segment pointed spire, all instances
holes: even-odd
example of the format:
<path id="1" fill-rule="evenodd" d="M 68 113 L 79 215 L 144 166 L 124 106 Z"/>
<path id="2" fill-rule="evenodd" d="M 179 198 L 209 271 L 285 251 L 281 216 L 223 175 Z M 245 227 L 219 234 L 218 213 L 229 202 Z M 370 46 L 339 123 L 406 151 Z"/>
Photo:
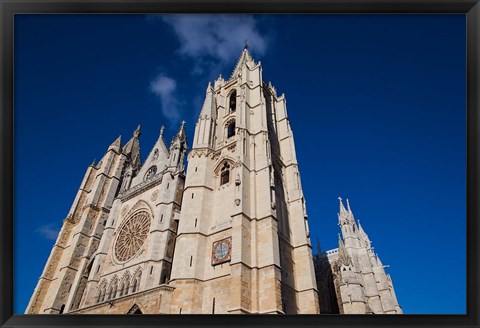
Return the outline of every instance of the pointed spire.
<path id="1" fill-rule="evenodd" d="M 140 123 L 135 130 L 134 130 L 132 138 L 126 143 L 122 150 L 124 154 L 129 155 L 131 159 L 135 159 L 139 154 L 140 150 L 140 146 L 138 138 L 139 138 L 140 134 Z"/>
<path id="2" fill-rule="evenodd" d="M 184 119 L 182 122 L 181 120 L 181 125 L 177 134 L 181 139 L 182 141 L 185 137 L 185 126 L 186 122 Z"/>
<path id="3" fill-rule="evenodd" d="M 338 197 L 340 208 L 340 213 L 345 212 L 346 212 L 346 210 L 342 201 L 342 198 L 340 197 Z"/>
<path id="4" fill-rule="evenodd" d="M 133 134 L 134 139 L 135 138 L 138 138 L 140 135 L 140 131 L 141 125 L 139 124 L 135 130 Z"/>
<path id="5" fill-rule="evenodd" d="M 186 121 L 182 121 L 179 129 L 176 135 L 173 137 L 171 142 L 171 146 L 177 141 L 181 142 L 180 143 L 185 141 L 186 137 L 185 131 L 185 127 Z"/>
<path id="6" fill-rule="evenodd" d="M 339 203 L 340 201 L 339 207 L 340 205 L 340 210 L 338 215 L 339 223 L 340 224 L 341 219 L 342 219 L 346 218 L 348 213 L 343 204 L 342 199 L 341 197 L 338 197 Z"/>
<path id="7" fill-rule="evenodd" d="M 121 146 L 121 135 L 113 142 L 112 143 L 109 147 L 108 150 L 112 149 L 113 150 L 117 152 L 120 152 Z"/>
<path id="8" fill-rule="evenodd" d="M 247 47 L 244 47 L 244 49 L 241 54 L 238 60 L 232 73 L 230 78 L 232 78 L 238 75 L 238 74 L 241 70 L 241 68 L 246 62 L 253 61 L 253 59 L 248 49 L 248 45 Z"/>
<path id="9" fill-rule="evenodd" d="M 212 88 L 212 87 L 209 81 L 209 84 L 206 90 L 206 94 L 204 102 L 199 116 L 199 120 L 203 118 L 209 118 L 216 119 L 216 102 L 213 88 Z"/>
<path id="10" fill-rule="evenodd" d="M 321 247 L 318 236 L 316 238 L 316 242 L 317 254 L 320 255 L 321 255 L 322 251 L 321 252 Z"/>
<path id="11" fill-rule="evenodd" d="M 168 153 L 168 151 L 164 137 L 164 132 L 165 128 L 164 125 L 161 125 L 160 130 L 159 136 L 157 144 L 158 144 L 159 141 L 161 146 L 162 145 L 165 149 Z"/>
<path id="12" fill-rule="evenodd" d="M 354 217 L 353 212 L 350 207 L 349 201 L 347 198 L 346 202 L 347 200 L 347 210 L 348 208 L 347 213 L 348 211 L 347 216 L 349 221 L 351 221 L 351 223 L 355 224 L 355 220 Z"/>

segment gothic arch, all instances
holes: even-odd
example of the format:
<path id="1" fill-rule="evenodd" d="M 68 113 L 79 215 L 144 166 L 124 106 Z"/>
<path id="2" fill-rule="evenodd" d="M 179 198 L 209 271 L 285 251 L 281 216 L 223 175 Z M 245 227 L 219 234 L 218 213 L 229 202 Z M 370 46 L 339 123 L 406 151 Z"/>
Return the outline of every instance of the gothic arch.
<path id="1" fill-rule="evenodd" d="M 153 212 L 153 211 L 151 206 L 145 201 L 144 200 L 140 200 L 130 209 L 125 217 L 129 217 L 136 212 L 143 209 L 148 211 L 151 216 Z"/>
<path id="2" fill-rule="evenodd" d="M 223 166 L 223 165 L 227 161 L 231 168 L 235 167 L 235 160 L 232 158 L 228 156 L 225 156 L 217 161 L 213 168 L 213 171 L 215 175 L 219 175 L 220 171 Z"/>
<path id="3" fill-rule="evenodd" d="M 131 280 L 130 286 L 131 285 L 132 287 L 132 293 L 138 292 L 140 284 L 141 281 L 142 271 L 139 266 L 135 272 Z"/>
<path id="4" fill-rule="evenodd" d="M 115 275 L 112 279 L 109 286 L 108 291 L 108 299 L 112 299 L 116 298 L 118 289 L 118 277 Z"/>
<path id="5" fill-rule="evenodd" d="M 236 121 L 235 117 L 231 117 L 225 121 L 224 126 L 224 132 L 225 140 L 236 135 Z"/>
<path id="6" fill-rule="evenodd" d="M 120 296 L 128 295 L 129 291 L 130 281 L 131 277 L 129 271 L 127 270 L 123 275 L 119 286 L 119 290 Z"/>
<path id="7" fill-rule="evenodd" d="M 103 302 L 105 298 L 106 292 L 107 280 L 104 278 L 100 283 L 98 288 L 97 291 L 97 303 Z"/>
<path id="8" fill-rule="evenodd" d="M 143 314 L 143 312 L 137 304 L 134 304 L 127 313 L 128 314 Z"/>
<path id="9" fill-rule="evenodd" d="M 227 98 L 227 102 L 228 114 L 233 113 L 236 111 L 237 103 L 237 91 L 234 87 L 228 94 Z"/>

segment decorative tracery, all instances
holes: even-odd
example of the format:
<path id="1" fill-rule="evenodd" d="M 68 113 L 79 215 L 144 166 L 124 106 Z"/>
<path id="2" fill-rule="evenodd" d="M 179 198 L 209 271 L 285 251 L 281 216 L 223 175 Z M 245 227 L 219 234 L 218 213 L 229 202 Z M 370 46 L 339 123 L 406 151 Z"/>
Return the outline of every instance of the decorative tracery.
<path id="1" fill-rule="evenodd" d="M 135 255 L 144 243 L 148 235 L 151 221 L 150 216 L 147 211 L 139 211 L 126 220 L 119 230 L 117 239 L 115 245 L 115 256 L 120 261 L 127 261 Z"/>

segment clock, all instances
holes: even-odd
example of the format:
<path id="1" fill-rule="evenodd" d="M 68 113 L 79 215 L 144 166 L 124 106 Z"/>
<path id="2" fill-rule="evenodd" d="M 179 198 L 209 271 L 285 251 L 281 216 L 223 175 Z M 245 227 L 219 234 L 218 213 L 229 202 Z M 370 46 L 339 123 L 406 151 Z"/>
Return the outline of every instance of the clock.
<path id="1" fill-rule="evenodd" d="M 231 237 L 230 237 L 214 242 L 212 248 L 212 265 L 215 265 L 230 261 L 231 259 Z"/>

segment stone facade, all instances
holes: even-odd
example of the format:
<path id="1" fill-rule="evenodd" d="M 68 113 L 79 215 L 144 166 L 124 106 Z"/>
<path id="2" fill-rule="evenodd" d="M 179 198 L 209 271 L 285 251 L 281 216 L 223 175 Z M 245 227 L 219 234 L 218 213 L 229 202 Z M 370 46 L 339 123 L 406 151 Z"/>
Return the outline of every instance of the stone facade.
<path id="1" fill-rule="evenodd" d="M 168 147 L 165 142 L 162 128 L 158 139 L 144 163 L 140 162 L 139 126 L 131 138 L 123 147 L 120 137 L 111 144 L 101 161 L 89 166 L 25 313 L 127 313 L 172 314 L 185 313 L 224 314 L 321 314 L 306 208 L 295 150 L 295 145 L 287 114 L 285 95 L 278 95 L 272 84 L 263 82 L 262 68 L 245 47 L 229 79 L 220 77 L 207 87 L 205 100 L 196 124 L 192 148 L 188 154 L 188 172 L 184 167 L 187 145 L 183 121 Z M 368 313 L 379 308 L 372 291 L 367 304 L 364 293 L 353 306 L 341 302 L 343 313 Z M 375 291 L 386 299 L 393 287 L 382 280 Z M 347 285 L 339 285 L 342 300 L 346 300 L 354 285 L 343 278 Z M 392 309 L 382 306 L 382 313 L 397 311 L 398 304 L 391 298 Z M 350 250 L 354 241 L 348 240 L 345 247 Z M 327 288 L 322 283 L 321 298 Z M 364 258 L 370 260 L 369 253 L 365 251 Z"/>
<path id="2" fill-rule="evenodd" d="M 347 210 L 343 204 L 340 197 L 340 211 L 338 215 L 338 222 L 341 229 L 342 235 L 339 234 L 339 248 L 323 253 L 319 251 L 314 257 L 317 283 L 319 291 L 319 298 L 321 313 L 360 314 L 403 314 L 402 310 L 398 303 L 390 275 L 385 272 L 385 267 L 376 253 L 368 236 L 363 229 L 359 221 L 355 221 L 353 213 L 347 199 Z"/>

